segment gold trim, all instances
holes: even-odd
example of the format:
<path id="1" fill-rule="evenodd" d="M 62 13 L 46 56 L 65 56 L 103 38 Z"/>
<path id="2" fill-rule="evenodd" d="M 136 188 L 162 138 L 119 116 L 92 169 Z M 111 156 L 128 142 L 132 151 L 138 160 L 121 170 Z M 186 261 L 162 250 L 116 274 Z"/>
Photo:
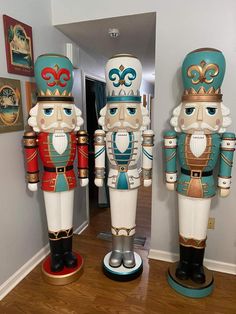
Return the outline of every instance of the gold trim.
<path id="1" fill-rule="evenodd" d="M 179 243 L 184 246 L 187 247 L 193 247 L 197 249 L 201 249 L 206 247 L 206 242 L 207 238 L 203 239 L 201 239 L 187 238 L 179 234 Z"/>
<path id="2" fill-rule="evenodd" d="M 38 173 L 28 173 L 27 176 L 27 180 L 31 182 L 32 183 L 37 183 L 39 181 L 39 177 Z"/>
<path id="3" fill-rule="evenodd" d="M 124 231 L 126 231 L 128 236 L 129 236 L 129 235 L 133 229 L 134 231 L 136 227 L 137 226 L 135 226 L 131 228 L 122 227 L 118 228 L 113 226 L 110 227 L 115 231 L 116 235 L 119 235 L 119 232 L 123 230 Z"/>
<path id="4" fill-rule="evenodd" d="M 201 95 L 197 94 L 193 95 L 193 94 L 182 95 L 182 101 L 203 102 L 221 102 L 222 100 L 222 94 L 209 95 L 205 94 Z"/>
<path id="5" fill-rule="evenodd" d="M 88 176 L 88 169 L 78 169 L 78 176 L 81 178 L 87 178 Z"/>
<path id="6" fill-rule="evenodd" d="M 84 260 L 82 260 L 82 265 L 73 272 L 65 275 L 53 275 L 46 272 L 43 268 L 43 263 L 41 268 L 42 272 L 42 276 L 44 280 L 48 283 L 52 285 L 66 285 L 71 283 L 77 280 L 83 274 Z"/>

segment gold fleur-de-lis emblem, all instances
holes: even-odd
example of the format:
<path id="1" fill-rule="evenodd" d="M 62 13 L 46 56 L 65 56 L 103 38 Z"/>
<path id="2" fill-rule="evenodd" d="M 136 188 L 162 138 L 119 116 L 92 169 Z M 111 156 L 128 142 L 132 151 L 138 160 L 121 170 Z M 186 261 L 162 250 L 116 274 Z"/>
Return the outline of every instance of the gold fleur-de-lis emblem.
<path id="1" fill-rule="evenodd" d="M 192 83 L 195 85 L 201 82 L 201 83 L 205 82 L 203 83 L 209 84 L 213 82 L 215 76 L 216 77 L 217 76 L 219 72 L 219 68 L 217 64 L 209 63 L 208 65 L 203 59 L 200 63 L 200 65 L 192 65 L 188 68 L 187 73 L 188 77 L 192 79 Z"/>

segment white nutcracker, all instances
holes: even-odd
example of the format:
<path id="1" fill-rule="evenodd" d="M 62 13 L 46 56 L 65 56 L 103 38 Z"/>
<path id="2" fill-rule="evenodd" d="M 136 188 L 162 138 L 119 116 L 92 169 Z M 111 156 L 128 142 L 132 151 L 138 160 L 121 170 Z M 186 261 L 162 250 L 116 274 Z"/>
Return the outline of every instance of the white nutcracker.
<path id="1" fill-rule="evenodd" d="M 106 65 L 107 103 L 105 107 L 101 110 L 99 122 L 103 129 L 95 131 L 95 184 L 99 187 L 103 186 L 105 169 L 105 151 L 109 160 L 109 166 L 108 183 L 110 198 L 112 242 L 112 252 L 108 253 L 104 259 L 104 269 L 106 274 L 116 274 L 119 278 L 112 278 L 120 280 L 119 276 L 122 276 L 123 280 L 129 280 L 142 272 L 142 261 L 140 257 L 133 249 L 137 202 L 138 189 L 141 183 L 138 162 L 142 154 L 142 170 L 145 187 L 151 185 L 153 139 L 154 135 L 152 130 L 147 130 L 150 121 L 147 109 L 142 104 L 139 90 L 141 82 L 142 67 L 140 62 L 136 57 L 126 54 L 119 54 L 110 58 Z"/>

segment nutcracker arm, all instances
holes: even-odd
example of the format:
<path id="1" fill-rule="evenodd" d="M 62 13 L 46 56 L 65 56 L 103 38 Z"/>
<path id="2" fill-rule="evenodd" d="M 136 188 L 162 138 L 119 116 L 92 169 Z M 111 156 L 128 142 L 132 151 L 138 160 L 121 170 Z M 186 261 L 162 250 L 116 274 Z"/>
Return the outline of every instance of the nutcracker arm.
<path id="1" fill-rule="evenodd" d="M 86 131 L 82 130 L 77 132 L 77 144 L 78 164 L 78 176 L 80 180 L 81 178 L 82 187 L 83 185 L 83 180 L 88 178 L 88 135 Z M 88 181 L 86 180 L 85 180 L 86 182 Z"/>
<path id="2" fill-rule="evenodd" d="M 164 134 L 164 145 L 165 165 L 165 175 L 166 183 L 168 184 L 172 184 L 176 183 L 177 179 L 177 157 L 176 159 L 177 151 L 177 135 L 175 131 L 166 131 Z"/>
<path id="3" fill-rule="evenodd" d="M 105 177 L 105 132 L 102 130 L 96 130 L 94 135 L 95 149 L 95 185 L 100 186 L 102 186 L 103 185 L 103 181 Z"/>
<path id="4" fill-rule="evenodd" d="M 32 131 L 28 131 L 24 133 L 23 139 L 25 158 L 26 162 L 27 180 L 29 186 L 33 186 L 32 185 L 36 186 L 39 181 L 39 177 L 38 156 L 38 149 L 37 136 L 35 132 Z"/>
<path id="5" fill-rule="evenodd" d="M 142 171 L 144 182 L 144 186 L 148 186 L 151 185 L 152 173 L 153 156 L 154 136 L 154 132 L 151 130 L 145 130 L 142 135 L 143 139 L 142 144 Z"/>
<path id="6" fill-rule="evenodd" d="M 221 189 L 228 190 L 230 189 L 231 181 L 231 175 L 233 163 L 233 159 L 235 148 L 235 135 L 236 134 L 227 132 L 228 133 L 223 133 L 221 142 L 220 153 L 219 176 L 218 174 L 218 187 Z"/>

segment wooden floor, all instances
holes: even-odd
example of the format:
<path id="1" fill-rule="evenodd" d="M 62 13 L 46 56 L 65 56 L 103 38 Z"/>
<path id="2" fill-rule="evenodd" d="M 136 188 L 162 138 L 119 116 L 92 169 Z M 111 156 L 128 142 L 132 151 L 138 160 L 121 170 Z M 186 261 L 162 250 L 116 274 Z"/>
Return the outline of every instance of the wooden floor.
<path id="1" fill-rule="evenodd" d="M 137 235 L 144 235 L 148 238 L 144 248 L 136 247 L 136 251 L 141 255 L 144 261 L 144 270 L 142 276 L 131 282 L 122 283 L 113 281 L 105 277 L 101 270 L 101 262 L 104 255 L 110 250 L 111 242 L 95 238 L 100 231 L 109 231 L 110 221 L 109 211 L 104 209 L 92 209 L 92 215 L 91 224 L 83 234 L 74 237 L 74 248 L 82 254 L 85 260 L 84 273 L 78 281 L 69 285 L 62 287 L 51 286 L 42 281 L 40 266 L 38 266 L 9 294 L 0 302 L 0 313 L 15 314 L 19 313 L 52 314 L 64 313 L 95 314 L 110 313 L 114 314 L 143 313 L 182 313 L 201 314 L 205 313 L 212 314 L 236 314 L 236 276 L 219 273 L 215 273 L 215 288 L 212 295 L 204 299 L 190 299 L 177 294 L 169 286 L 166 280 L 166 272 L 169 263 L 147 259 L 150 235 L 150 201 L 151 189 L 141 189 L 139 196 L 139 204 L 137 218 Z"/>

